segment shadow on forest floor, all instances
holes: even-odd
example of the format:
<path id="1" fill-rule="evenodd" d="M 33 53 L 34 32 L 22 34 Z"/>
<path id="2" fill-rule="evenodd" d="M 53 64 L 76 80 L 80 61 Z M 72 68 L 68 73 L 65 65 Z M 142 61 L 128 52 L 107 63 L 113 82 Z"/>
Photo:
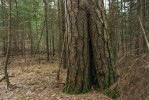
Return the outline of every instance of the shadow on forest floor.
<path id="1" fill-rule="evenodd" d="M 73 95 L 68 95 L 63 93 L 62 91 L 64 87 L 64 84 L 59 84 L 56 80 L 57 72 L 59 64 L 59 60 L 57 58 L 53 57 L 51 57 L 50 61 L 47 63 L 45 60 L 46 57 L 44 56 L 39 59 L 42 59 L 41 64 L 39 65 L 37 57 L 34 58 L 26 57 L 28 59 L 23 58 L 19 56 L 20 57 L 14 57 L 10 59 L 10 64 L 8 70 L 9 75 L 13 76 L 15 77 L 10 77 L 10 80 L 11 84 L 16 86 L 18 88 L 16 88 L 12 90 L 7 90 L 5 81 L 0 82 L 0 100 L 111 100 L 98 91 L 97 91 L 93 89 L 89 92 L 85 94 Z M 62 72 L 61 83 L 65 83 L 66 75 L 66 70 L 63 70 Z M 1 67 L 0 69 L 0 74 L 3 71 Z M 3 75 L 2 73 L 0 76 L 0 78 L 4 76 Z M 2 60 L 2 59 L 0 60 L 1 62 Z"/>

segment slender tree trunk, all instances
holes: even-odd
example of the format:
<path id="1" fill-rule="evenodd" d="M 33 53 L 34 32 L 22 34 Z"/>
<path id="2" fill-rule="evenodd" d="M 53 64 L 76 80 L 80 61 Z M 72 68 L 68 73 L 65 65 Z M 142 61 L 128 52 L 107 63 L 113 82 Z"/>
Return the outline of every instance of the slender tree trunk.
<path id="1" fill-rule="evenodd" d="M 17 54 L 19 51 L 19 16 L 18 5 L 17 0 L 15 0 L 16 8 L 17 21 L 17 25 L 16 36 L 16 40 L 14 41 L 16 41 L 15 45 L 16 43 Z"/>
<path id="2" fill-rule="evenodd" d="M 24 55 L 25 59 L 25 63 L 26 61 L 26 52 L 25 43 L 26 45 L 25 36 L 25 25 L 23 23 L 22 29 L 23 31 L 21 37 L 21 44 L 22 52 L 21 50 L 22 54 L 22 58 Z M 23 20 L 24 22 L 24 19 Z"/>
<path id="3" fill-rule="evenodd" d="M 60 55 L 62 52 L 62 57 L 61 58 L 63 62 L 63 68 L 67 68 L 67 54 L 66 45 L 66 41 L 65 37 L 66 39 L 65 25 L 66 27 L 65 22 L 65 11 L 64 4 L 63 0 L 59 0 L 58 4 L 59 8 L 59 17 L 58 15 L 59 19 L 59 34 L 60 32 L 59 37 L 59 49 Z M 64 45 L 64 48 L 61 47 Z"/>
<path id="4" fill-rule="evenodd" d="M 128 23 L 129 27 L 129 35 L 130 33 L 129 38 L 129 43 L 130 41 L 129 48 L 130 53 L 131 52 L 133 44 L 132 45 L 133 36 L 132 27 L 133 29 L 132 25 L 133 23 L 131 22 L 133 22 L 131 18 L 133 17 L 132 14 L 133 2 L 135 1 L 131 0 L 130 1 L 130 5 L 129 10 L 130 8 L 129 13 L 129 25 Z"/>
<path id="5" fill-rule="evenodd" d="M 53 48 L 52 53 L 54 57 L 55 54 L 55 50 L 54 52 L 55 46 L 54 42 L 55 44 L 54 39 L 54 32 L 52 32 L 52 47 L 53 45 L 52 50 Z M 55 29 L 55 26 L 54 27 Z"/>
<path id="6" fill-rule="evenodd" d="M 141 0 L 141 15 L 142 23 L 145 31 L 145 29 L 146 29 L 144 25 L 146 17 L 145 19 L 146 16 L 145 11 L 145 0 Z M 146 53 L 147 52 L 146 39 L 145 40 L 144 35 L 142 35 L 143 43 L 143 52 Z"/>
<path id="7" fill-rule="evenodd" d="M 8 44 L 6 56 L 4 65 L 4 69 L 5 77 L 7 85 L 7 88 L 9 88 L 10 84 L 7 70 L 10 53 L 11 43 L 11 0 L 9 0 L 9 13 L 8 26 Z"/>
<path id="8" fill-rule="evenodd" d="M 19 42 L 20 46 L 22 58 L 25 54 L 24 55 L 25 51 L 25 41 L 26 43 L 25 39 L 24 35 L 25 37 L 25 25 L 23 24 L 21 30 L 22 28 L 22 32 L 23 31 L 21 35 L 19 33 L 20 37 L 19 35 L 20 44 Z M 24 20 L 24 16 L 23 19 L 23 23 L 26 22 Z"/>
<path id="9" fill-rule="evenodd" d="M 139 55 L 140 51 L 140 47 L 139 49 L 140 45 L 139 44 L 140 38 L 139 40 L 140 36 L 140 30 L 139 21 L 137 21 L 138 25 L 137 26 L 138 32 L 136 32 L 135 38 L 136 36 L 135 43 L 135 47 L 136 51 L 135 54 L 138 55 Z M 140 0 L 137 0 L 137 15 L 140 15 Z"/>
<path id="10" fill-rule="evenodd" d="M 61 55 L 62 47 L 62 38 L 61 25 L 62 24 L 61 21 L 61 12 L 62 14 L 61 9 L 61 0 L 58 0 L 58 20 L 59 34 L 59 51 L 58 49 L 59 55 Z"/>
<path id="11" fill-rule="evenodd" d="M 50 55 L 52 55 L 52 36 L 53 32 L 52 34 L 53 30 L 51 30 L 50 33 Z M 50 19 L 50 28 L 53 29 L 52 25 L 53 23 L 52 17 L 51 16 Z M 52 16 L 52 12 L 50 13 L 51 15 Z"/>
<path id="12" fill-rule="evenodd" d="M 3 33 L 7 32 L 5 30 L 5 19 L 6 15 L 5 11 L 4 0 L 1 0 L 2 7 L 3 11 L 3 14 L 2 19 L 3 17 L 2 25 L 4 29 L 3 32 Z M 6 48 L 7 50 L 6 45 L 6 35 L 4 35 L 3 40 L 3 53 L 5 57 L 6 55 L 6 50 L 7 52 Z"/>
<path id="13" fill-rule="evenodd" d="M 126 49 L 124 49 L 126 53 L 128 48 L 127 47 L 128 42 L 127 38 L 128 40 L 127 34 L 126 30 L 127 32 L 126 28 L 127 30 L 127 25 L 126 12 L 126 0 L 124 0 L 124 12 L 125 10 L 124 15 L 124 41 L 125 39 L 124 43 L 124 47 Z"/>
<path id="14" fill-rule="evenodd" d="M 115 30 L 115 26 L 112 25 L 117 22 L 115 21 L 116 17 L 115 19 L 116 16 L 114 16 L 115 12 L 114 13 L 115 7 L 114 3 L 115 1 L 114 0 L 110 1 L 112 0 L 109 0 L 110 3 L 109 4 L 110 9 L 109 7 L 109 13 L 108 26 L 109 32 L 110 42 L 111 48 L 112 46 L 111 50 L 113 53 L 114 58 L 114 62 L 116 62 L 116 58 L 117 54 L 116 51 L 117 53 L 117 42 L 116 44 L 117 40 L 116 34 L 117 35 Z"/>
<path id="15" fill-rule="evenodd" d="M 143 27 L 143 25 L 139 16 L 138 16 L 141 27 L 142 31 L 143 31 L 143 35 L 145 39 L 146 44 L 148 48 L 149 51 L 149 42 L 146 35 L 145 31 Z"/>
<path id="16" fill-rule="evenodd" d="M 68 67 L 67 62 L 68 61 L 67 58 L 68 53 L 67 50 L 67 44 L 66 46 L 67 42 L 68 41 L 64 41 L 66 40 L 66 35 L 67 35 L 65 31 L 66 31 L 65 28 L 66 30 L 65 17 L 65 11 L 64 4 L 63 0 L 61 0 L 61 13 L 62 11 L 61 16 L 61 21 L 62 25 L 61 23 L 62 31 L 62 38 L 64 45 L 64 51 L 62 51 L 63 53 L 63 68 L 67 68 Z"/>
<path id="17" fill-rule="evenodd" d="M 124 21 L 123 18 L 124 20 L 123 13 L 123 0 L 121 0 L 121 17 L 122 17 L 121 21 L 122 19 L 121 24 L 121 41 L 122 51 L 122 55 L 124 55 L 124 51 L 126 51 L 123 49 L 125 48 L 124 44 L 125 46 L 124 41 L 124 34 L 123 25 Z"/>
<path id="18" fill-rule="evenodd" d="M 33 52 L 33 40 L 32 27 L 32 23 L 30 19 L 29 26 L 29 32 L 30 44 L 30 53 L 32 56 Z"/>
<path id="19" fill-rule="evenodd" d="M 48 31 L 48 27 L 47 14 L 47 2 L 48 1 L 44 0 L 45 10 L 45 20 L 46 32 L 46 41 L 47 53 L 47 61 L 49 61 L 49 38 Z"/>
<path id="20" fill-rule="evenodd" d="M 7 50 L 6 45 L 6 41 L 4 37 L 3 40 L 3 48 L 4 56 L 6 56 L 6 52 L 7 54 L 6 50 L 7 52 L 6 48 Z"/>

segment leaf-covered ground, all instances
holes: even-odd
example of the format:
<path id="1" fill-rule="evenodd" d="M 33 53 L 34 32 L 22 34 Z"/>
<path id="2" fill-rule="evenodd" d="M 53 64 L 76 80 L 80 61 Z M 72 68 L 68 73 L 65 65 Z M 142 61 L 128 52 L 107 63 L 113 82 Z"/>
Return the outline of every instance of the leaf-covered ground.
<path id="1" fill-rule="evenodd" d="M 69 95 L 62 92 L 62 91 L 65 86 L 63 83 L 65 83 L 66 75 L 66 70 L 63 70 L 61 75 L 61 79 L 58 83 L 56 79 L 59 62 L 57 58 L 55 58 L 51 57 L 50 61 L 48 63 L 45 61 L 45 57 L 41 57 L 41 64 L 38 63 L 38 58 L 31 58 L 26 56 L 26 58 L 18 57 L 14 57 L 10 59 L 10 63 L 9 65 L 8 72 L 10 77 L 10 81 L 14 88 L 12 89 L 7 90 L 5 81 L 4 79 L 1 83 L 0 81 L 0 100 L 110 100 L 109 98 L 105 96 L 99 91 L 94 90 L 94 88 L 89 92 L 85 94 L 73 95 Z M 2 63 L 3 59 L 0 59 L 1 63 L 0 68 L 0 79 L 4 76 L 2 67 L 3 61 Z"/>

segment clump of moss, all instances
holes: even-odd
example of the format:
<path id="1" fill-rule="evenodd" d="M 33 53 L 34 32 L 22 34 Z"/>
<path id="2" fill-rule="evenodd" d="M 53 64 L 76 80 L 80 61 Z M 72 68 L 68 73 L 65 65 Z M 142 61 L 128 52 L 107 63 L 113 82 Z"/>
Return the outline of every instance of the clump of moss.
<path id="1" fill-rule="evenodd" d="M 88 92 L 89 92 L 90 89 L 88 88 L 84 88 L 82 93 L 84 94 Z"/>
<path id="2" fill-rule="evenodd" d="M 100 91 L 107 96 L 113 99 L 116 99 L 117 98 L 117 94 L 116 90 L 107 90 L 109 91 L 105 90 Z"/>
<path id="3" fill-rule="evenodd" d="M 64 91 L 64 93 L 68 94 L 73 95 L 81 93 L 85 94 L 85 93 L 89 92 L 90 88 L 85 88 L 82 90 L 78 92 L 75 91 L 75 89 L 68 90 L 70 89 L 66 88 L 62 91 Z"/>
<path id="4" fill-rule="evenodd" d="M 68 89 L 68 88 L 66 88 L 62 91 L 64 91 L 64 93 L 72 95 L 78 94 L 72 89 L 70 92 Z"/>

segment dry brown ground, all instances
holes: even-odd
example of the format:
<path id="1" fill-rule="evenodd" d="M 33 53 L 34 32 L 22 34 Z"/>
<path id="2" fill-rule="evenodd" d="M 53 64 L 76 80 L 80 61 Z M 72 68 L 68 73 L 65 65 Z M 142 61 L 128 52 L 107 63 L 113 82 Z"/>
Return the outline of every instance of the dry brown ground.
<path id="1" fill-rule="evenodd" d="M 64 85 L 62 84 L 58 85 L 59 82 L 56 81 L 56 77 L 59 64 L 58 61 L 59 60 L 55 58 L 51 58 L 50 60 L 51 61 L 47 63 L 44 59 L 46 58 L 44 57 L 42 57 L 42 63 L 39 65 L 37 60 L 33 58 L 27 57 L 26 61 L 25 62 L 25 58 L 19 57 L 14 57 L 10 59 L 10 63 L 11 61 L 8 71 L 9 75 L 15 77 L 10 77 L 10 81 L 12 85 L 16 86 L 16 88 L 7 90 L 6 88 L 6 84 L 4 80 L 0 83 L 0 100 L 112 100 L 102 94 L 98 91 L 92 89 L 91 91 L 85 94 L 73 95 L 68 95 L 62 92 Z M 66 76 L 66 70 L 63 70 L 62 73 L 62 78 L 61 83 L 65 82 Z M 0 73 L 3 72 L 2 67 L 1 65 L 0 65 L 0 69 L 1 67 Z M 1 73 L 0 78 L 4 76 Z M 1 62 L 0 63 L 1 64 L 2 62 L 2 59 L 0 59 Z"/>
<path id="2" fill-rule="evenodd" d="M 143 54 L 138 56 L 132 55 L 124 55 L 121 59 L 117 60 L 117 72 L 119 76 L 120 76 L 118 80 L 115 84 L 117 88 L 117 92 L 119 95 L 119 99 L 117 100 L 149 100 L 149 55 L 147 54 Z"/>

